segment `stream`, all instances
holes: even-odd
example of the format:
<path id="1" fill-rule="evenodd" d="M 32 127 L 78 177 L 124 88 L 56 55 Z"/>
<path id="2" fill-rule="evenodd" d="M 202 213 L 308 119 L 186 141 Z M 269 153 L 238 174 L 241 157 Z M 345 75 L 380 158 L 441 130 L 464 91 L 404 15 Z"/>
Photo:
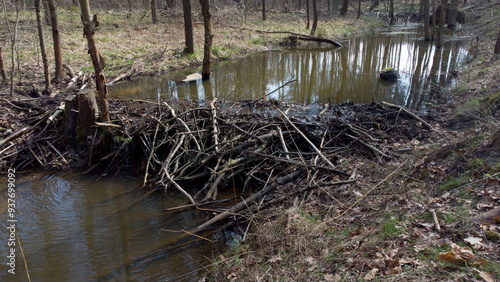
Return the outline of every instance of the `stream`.
<path id="1" fill-rule="evenodd" d="M 216 246 L 198 241 L 176 248 L 166 248 L 182 234 L 181 229 L 191 229 L 207 220 L 206 215 L 194 210 L 171 213 L 162 212 L 163 209 L 186 204 L 185 198 L 181 195 L 169 192 L 167 197 L 146 193 L 138 188 L 142 182 L 137 179 L 124 175 L 99 179 L 94 176 L 69 174 L 65 175 L 51 175 L 40 173 L 33 173 L 26 177 L 16 176 L 16 208 L 17 232 L 28 266 L 31 281 L 70 281 L 109 280 L 114 278 L 118 280 L 151 281 L 167 280 L 172 281 L 190 281 L 200 277 L 204 267 L 217 253 Z M 16 275 L 7 273 L 7 267 L 2 267 L 0 274 L 0 281 L 27 281 L 24 261 L 17 246 Z M 3 191 L 0 196 L 1 210 L 2 215 L 7 215 L 7 192 Z M 0 226 L 5 244 L 8 238 L 6 217 L 2 216 Z M 3 266 L 7 261 L 7 248 L 2 248 Z M 7 183 L 6 179 L 2 177 L 2 183 Z"/>
<path id="2" fill-rule="evenodd" d="M 161 211 L 167 208 L 186 204 L 186 198 L 171 190 L 165 198 L 157 194 L 147 194 L 140 188 L 142 181 L 131 175 L 106 176 L 102 177 L 72 174 L 50 174 L 35 172 L 28 175 L 16 175 L 16 207 L 17 231 L 32 281 L 86 281 L 90 280 L 191 281 L 200 277 L 210 260 L 219 255 L 220 247 L 202 240 L 194 240 L 176 248 L 167 247 L 183 234 L 180 230 L 189 230 L 206 221 L 212 215 L 191 210 L 171 213 Z M 202 102 L 215 98 L 234 101 L 258 98 L 278 88 L 270 97 L 281 101 L 308 104 L 352 102 L 363 103 L 382 100 L 414 109 L 423 109 L 438 102 L 438 96 L 430 94 L 433 87 L 453 84 L 454 72 L 467 58 L 467 38 L 457 36 L 446 39 L 443 49 L 437 50 L 433 43 L 425 42 L 418 27 L 395 27 L 387 32 L 354 38 L 344 42 L 345 48 L 288 49 L 255 53 L 238 60 L 214 63 L 210 80 L 180 83 L 185 76 L 200 70 L 193 68 L 168 73 L 160 77 L 140 77 L 110 86 L 110 96 L 137 99 L 188 99 Z M 5 246 L 2 250 L 3 266 L 7 261 L 7 199 L 6 184 L 0 196 L 2 218 L 0 225 Z M 16 276 L 0 271 L 0 281 L 27 281 L 23 257 L 17 249 Z M 396 83 L 385 83 L 378 78 L 379 71 L 387 67 L 398 69 L 402 78 Z M 279 88 L 292 79 L 297 80 Z M 6 178 L 0 178 L 2 184 L 7 182 Z M 221 198 L 234 196 L 221 194 Z"/>
<path id="3" fill-rule="evenodd" d="M 438 103 L 438 97 L 429 93 L 437 87 L 452 84 L 456 69 L 467 57 L 467 39 L 459 36 L 447 37 L 441 49 L 437 49 L 434 42 L 424 42 L 420 27 L 412 26 L 398 26 L 387 32 L 356 37 L 344 42 L 344 48 L 325 48 L 305 49 L 289 48 L 281 50 L 255 53 L 238 60 L 213 63 L 211 78 L 205 82 L 200 80 L 189 83 L 179 82 L 189 74 L 199 72 L 200 68 L 189 68 L 184 70 L 171 72 L 159 77 L 142 77 L 110 86 L 110 97 L 149 99 L 189 99 L 202 102 L 206 99 L 214 99 L 235 101 L 261 98 L 264 93 L 270 93 L 292 79 L 298 80 L 288 84 L 269 96 L 280 101 L 303 104 L 322 103 L 339 103 L 349 101 L 357 103 L 369 103 L 373 101 L 384 101 L 419 110 Z M 388 83 L 378 78 L 379 71 L 387 67 L 392 67 L 399 71 L 401 77 L 397 83 Z"/>

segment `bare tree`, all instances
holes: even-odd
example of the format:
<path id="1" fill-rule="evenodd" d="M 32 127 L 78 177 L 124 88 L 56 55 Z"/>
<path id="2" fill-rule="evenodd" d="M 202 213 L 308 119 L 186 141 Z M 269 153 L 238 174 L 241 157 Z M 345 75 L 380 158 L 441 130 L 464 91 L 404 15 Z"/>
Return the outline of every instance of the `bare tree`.
<path id="1" fill-rule="evenodd" d="M 497 36 L 496 42 L 494 50 L 494 54 L 499 54 L 500 52 L 500 29 L 499 32 Z"/>
<path id="2" fill-rule="evenodd" d="M 188 54 L 190 54 L 194 53 L 193 29 L 192 18 L 191 9 L 191 5 L 190 0 L 182 0 L 183 8 L 184 21 L 185 37 L 185 47 L 184 52 Z"/>
<path id="3" fill-rule="evenodd" d="M 157 15 L 156 0 L 151 0 L 151 7 L 152 19 L 152 23 L 155 24 L 158 22 Z"/>
<path id="4" fill-rule="evenodd" d="M 439 15 L 440 16 L 439 20 L 439 24 L 437 32 L 437 41 L 436 45 L 437 49 L 441 49 L 442 45 L 442 35 L 444 27 L 445 17 L 445 8 L 447 4 L 447 0 L 441 0 L 441 7 Z"/>
<path id="5" fill-rule="evenodd" d="M 56 83 L 60 83 L 63 77 L 63 71 L 61 51 L 60 37 L 59 33 L 58 20 L 56 8 L 54 0 L 47 0 L 51 22 L 53 40 L 54 44 L 55 69 L 55 79 Z"/>
<path id="6" fill-rule="evenodd" d="M 349 0 L 343 0 L 342 2 L 341 13 L 339 13 L 343 16 L 345 16 L 347 13 L 349 2 Z"/>
<path id="7" fill-rule="evenodd" d="M 424 37 L 425 41 L 430 41 L 430 31 L 429 12 L 429 0 L 422 0 L 423 7 L 424 23 Z"/>
<path id="8" fill-rule="evenodd" d="M 18 35 L 17 31 L 19 20 L 19 8 L 17 4 L 17 2 L 15 6 L 16 10 L 16 18 L 14 28 L 12 29 L 8 18 L 7 13 L 6 1 L 1 1 L 3 2 L 3 6 L 5 17 L 7 29 L 10 38 L 11 44 L 11 66 L 10 89 L 10 95 L 14 97 L 14 88 L 15 66 L 15 56 L 17 39 L 17 35 Z"/>
<path id="9" fill-rule="evenodd" d="M 454 29 L 457 23 L 457 12 L 458 8 L 459 0 L 451 0 L 450 6 L 448 6 L 447 11 L 448 15 L 447 16 L 447 27 L 451 29 Z"/>
<path id="10" fill-rule="evenodd" d="M 212 22 L 210 8 L 210 0 L 199 0 L 201 5 L 204 24 L 205 41 L 204 44 L 204 52 L 202 72 L 202 79 L 205 80 L 209 79 L 211 70 L 211 54 L 213 34 L 212 33 Z"/>
<path id="11" fill-rule="evenodd" d="M 357 15 L 357 19 L 359 19 L 361 14 L 361 0 L 358 0 L 358 8 Z"/>
<path id="12" fill-rule="evenodd" d="M 390 21 L 390 25 L 394 24 L 395 20 L 394 13 L 394 0 L 390 0 L 389 3 L 389 13 Z"/>
<path id="13" fill-rule="evenodd" d="M 309 4 L 309 0 L 305 0 L 306 2 L 306 6 L 307 22 L 306 29 L 309 29 L 310 27 L 310 13 Z"/>
<path id="14" fill-rule="evenodd" d="M 41 0 L 35 0 L 35 7 L 37 23 L 39 39 L 40 48 L 42 56 L 43 67 L 44 71 L 45 86 L 45 90 L 44 92 L 48 93 L 50 88 L 50 75 L 48 65 L 48 61 L 46 52 L 45 47 L 43 32 L 41 16 Z"/>
<path id="15" fill-rule="evenodd" d="M 0 48 L 0 71 L 2 79 L 2 82 L 5 83 L 7 82 L 7 77 L 4 65 L 3 56 L 3 49 L 1 45 Z"/>
<path id="16" fill-rule="evenodd" d="M 97 19 L 97 15 L 94 15 L 93 19 L 91 19 L 89 1 L 87 0 L 79 0 L 81 13 L 81 17 L 84 27 L 84 34 L 86 38 L 88 43 L 89 53 L 94 67 L 97 89 L 99 94 L 98 103 L 100 113 L 99 116 L 103 122 L 110 122 L 109 111 L 109 106 L 108 102 L 106 80 L 104 70 L 105 65 L 105 61 L 101 54 L 98 50 L 93 36 L 96 28 L 99 24 Z"/>
<path id="17" fill-rule="evenodd" d="M 311 36 L 314 36 L 317 27 L 318 19 L 317 4 L 317 0 L 312 0 L 313 12 L 313 24 L 311 30 Z"/>
<path id="18" fill-rule="evenodd" d="M 266 19 L 266 5 L 265 0 L 261 0 L 262 6 L 262 15 L 264 22 Z"/>

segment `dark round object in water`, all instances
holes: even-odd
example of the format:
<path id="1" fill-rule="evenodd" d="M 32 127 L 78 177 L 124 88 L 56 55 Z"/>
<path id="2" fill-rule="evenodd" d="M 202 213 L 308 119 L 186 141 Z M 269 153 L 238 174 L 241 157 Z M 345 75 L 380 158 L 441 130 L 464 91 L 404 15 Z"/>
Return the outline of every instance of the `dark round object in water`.
<path id="1" fill-rule="evenodd" d="M 392 68 L 388 68 L 383 70 L 380 72 L 380 78 L 383 80 L 394 82 L 395 82 L 399 79 L 399 75 L 397 71 Z"/>

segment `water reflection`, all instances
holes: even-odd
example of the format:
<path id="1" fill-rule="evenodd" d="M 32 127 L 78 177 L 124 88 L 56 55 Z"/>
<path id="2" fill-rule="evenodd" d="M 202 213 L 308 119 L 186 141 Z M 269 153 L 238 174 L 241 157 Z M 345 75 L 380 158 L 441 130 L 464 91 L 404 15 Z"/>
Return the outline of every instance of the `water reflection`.
<path id="1" fill-rule="evenodd" d="M 22 179 L 17 179 L 16 207 L 17 233 L 21 242 L 32 281 L 84 281 L 100 279 L 110 279 L 144 281 L 172 280 L 173 281 L 198 279 L 203 267 L 212 255 L 213 246 L 208 244 L 188 244 L 182 248 L 163 251 L 163 247 L 176 239 L 180 233 L 165 232 L 164 229 L 175 230 L 188 229 L 202 223 L 205 219 L 205 215 L 192 211 L 168 214 L 161 211 L 165 208 L 186 204 L 185 199 L 181 195 L 173 194 L 165 198 L 155 194 L 149 195 L 137 188 L 140 182 L 123 177 L 97 180 L 88 176 L 60 176 L 36 174 Z M 16 275 L 7 273 L 6 268 L 0 274 L 0 281 L 27 281 L 24 263 L 18 247 L 16 259 Z M 6 227 L 7 203 L 6 192 L 0 194 L 0 211 L 3 215 L 0 222 L 0 229 L 5 231 L 3 238 L 7 234 Z M 145 254 L 151 259 L 138 263 L 136 258 Z M 6 262 L 7 246 L 1 248 L 1 255 Z"/>
<path id="2" fill-rule="evenodd" d="M 293 77 L 298 81 L 290 84 L 269 96 L 275 99 L 290 102 L 310 104 L 317 103 L 352 101 L 358 103 L 366 103 L 383 100 L 415 109 L 421 108 L 426 103 L 436 103 L 436 97 L 430 97 L 429 92 L 432 87 L 450 82 L 455 68 L 466 59 L 467 52 L 464 40 L 456 37 L 446 42 L 441 50 L 437 50 L 433 43 L 425 42 L 416 28 L 397 28 L 392 32 L 354 38 L 344 43 L 345 48 L 273 51 L 254 54 L 233 62 L 223 62 L 214 64 L 213 73 L 209 81 L 177 84 L 183 77 L 198 70 L 191 69 L 169 74 L 161 78 L 141 78 L 111 87 L 111 96 L 119 97 L 155 99 L 158 88 L 163 98 L 170 98 L 200 100 L 217 98 L 231 100 L 254 99 L 259 98 L 284 84 Z M 400 71 L 401 77 L 400 82 L 393 84 L 385 84 L 378 79 L 378 72 L 387 67 L 393 67 Z"/>

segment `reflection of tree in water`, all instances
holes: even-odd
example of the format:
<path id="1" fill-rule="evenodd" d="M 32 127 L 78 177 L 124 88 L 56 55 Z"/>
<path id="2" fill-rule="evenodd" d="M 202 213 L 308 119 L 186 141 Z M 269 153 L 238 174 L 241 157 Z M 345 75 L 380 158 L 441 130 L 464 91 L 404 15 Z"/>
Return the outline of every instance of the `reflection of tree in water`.
<path id="1" fill-rule="evenodd" d="M 335 49 L 292 50 L 279 52 L 268 52 L 253 54 L 235 62 L 225 62 L 214 64 L 214 70 L 209 82 L 197 82 L 193 85 L 167 85 L 164 79 L 158 79 L 163 94 L 168 93 L 174 88 L 175 96 L 184 99 L 200 99 L 216 97 L 231 100 L 256 99 L 284 84 L 294 76 L 298 80 L 277 91 L 271 97 L 288 102 L 307 103 L 314 102 L 318 103 L 352 101 L 359 103 L 368 103 L 374 100 L 383 100 L 412 108 L 421 108 L 426 101 L 433 102 L 437 100 L 428 93 L 433 92 L 433 87 L 449 81 L 453 70 L 464 58 L 466 51 L 461 41 L 446 42 L 446 47 L 438 51 L 433 44 L 419 39 L 417 34 L 400 32 L 400 34 L 382 35 L 354 38 L 348 41 L 345 48 Z M 378 72 L 385 67 L 393 67 L 401 71 L 401 79 L 398 83 L 387 86 L 380 83 L 378 79 Z M 153 98 L 157 95 L 155 82 L 149 80 L 138 87 L 143 88 L 139 95 L 144 99 L 150 91 Z M 210 83 L 210 87 L 204 85 Z"/>

